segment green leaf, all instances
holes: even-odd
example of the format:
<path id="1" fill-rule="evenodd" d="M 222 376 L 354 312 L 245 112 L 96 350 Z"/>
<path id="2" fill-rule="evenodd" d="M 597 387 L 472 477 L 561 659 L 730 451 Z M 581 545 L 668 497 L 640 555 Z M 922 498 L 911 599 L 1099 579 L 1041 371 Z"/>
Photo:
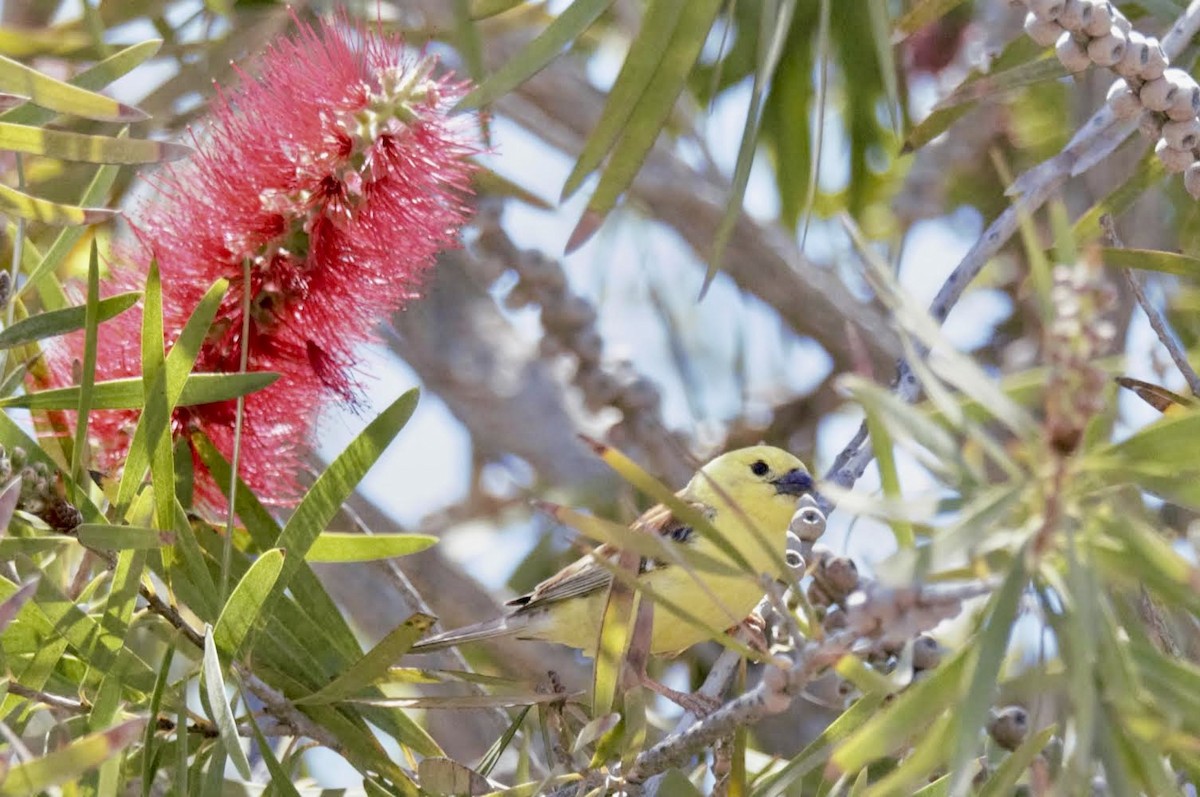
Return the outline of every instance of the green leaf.
<path id="1" fill-rule="evenodd" d="M 977 793 L 977 797 L 1002 797 L 1013 793 L 1018 781 L 1026 771 L 1034 759 L 1045 747 L 1056 731 L 1056 726 L 1052 725 L 1026 738 L 1018 748 L 1010 753 L 999 765 Z"/>
<path id="2" fill-rule="evenodd" d="M 562 190 L 560 201 L 568 198 L 575 193 L 589 174 L 596 170 L 615 145 L 631 117 L 638 102 L 661 64 L 686 3 L 682 0 L 653 0 L 647 5 L 639 32 L 630 46 L 601 115 L 589 136 Z"/>
<path id="3" fill-rule="evenodd" d="M 180 407 L 225 401 L 260 390 L 274 383 L 279 377 L 278 373 L 271 372 L 224 373 L 189 374 L 175 406 Z M 94 385 L 92 409 L 140 409 L 143 405 L 143 381 L 139 376 L 98 382 Z M 80 387 L 73 386 L 42 391 L 31 394 L 0 399 L 0 407 L 46 410 L 61 409 L 76 409 L 79 403 Z"/>
<path id="4" fill-rule="evenodd" d="M 142 764 L 142 786 L 141 793 L 142 797 L 150 797 L 156 772 L 158 768 L 160 749 L 157 740 L 157 722 L 147 724 L 143 737 Z M 173 640 L 163 653 L 156 680 L 147 711 L 149 717 L 158 717 L 162 706 L 163 698 L 169 678 L 169 672 L 177 648 Z M 180 736 L 186 736 L 186 731 L 181 731 Z"/>
<path id="5" fill-rule="evenodd" d="M 918 0 L 910 5 L 907 12 L 895 22 L 895 31 L 898 38 L 904 38 L 934 22 L 961 4 L 965 0 Z"/>
<path id="6" fill-rule="evenodd" d="M 736 223 L 742 212 L 743 201 L 759 139 L 763 102 L 779 62 L 790 28 L 796 7 L 796 0 L 778 0 L 767 5 L 760 18 L 757 67 L 754 72 L 751 96 L 733 175 L 731 190 L 726 201 L 726 209 L 714 235 L 709 263 L 700 294 L 704 296 L 720 268 L 726 248 Z"/>
<path id="7" fill-rule="evenodd" d="M 128 506 L 149 468 L 153 453 L 159 439 L 168 435 L 170 416 L 180 398 L 186 381 L 228 286 L 228 280 L 219 279 L 208 290 L 194 309 L 161 368 L 152 368 L 153 360 L 146 360 L 147 351 L 162 347 L 161 326 L 161 313 L 155 311 L 155 302 L 161 308 L 161 296 L 156 297 L 148 281 L 145 297 L 144 318 L 157 316 L 156 325 L 160 333 L 155 344 L 146 344 L 147 330 L 143 330 L 143 396 L 155 400 L 147 401 L 133 434 L 115 503 L 120 511 Z M 157 267 L 152 263 L 151 276 L 157 281 Z"/>
<path id="8" fill-rule="evenodd" d="M 680 16 L 660 63 L 638 98 L 614 147 L 608 164 L 582 218 L 570 235 L 566 248 L 568 252 L 575 250 L 587 240 L 632 183 L 673 110 L 677 99 L 714 23 L 717 14 L 723 4 L 722 0 L 691 0 L 685 13 Z M 648 31 L 648 24 L 643 24 L 639 37 Z M 607 103 L 614 103 L 615 87 Z"/>
<path id="9" fill-rule="evenodd" d="M 598 19 L 601 14 L 612 4 L 613 0 L 576 0 L 555 17 L 552 22 L 519 53 L 511 58 L 501 69 L 491 75 L 459 102 L 457 109 L 470 109 L 489 104 L 497 98 L 504 95 L 544 68 Z"/>
<path id="10" fill-rule="evenodd" d="M 885 696 L 881 694 L 861 697 L 839 715 L 810 743 L 779 770 L 763 778 L 754 788 L 753 797 L 774 797 L 785 793 L 788 787 L 813 770 L 827 759 L 831 746 L 847 738 L 861 727 L 864 723 L 877 714 Z"/>
<path id="11" fill-rule="evenodd" d="M 293 784 L 294 775 L 283 768 L 274 753 L 272 744 L 263 734 L 256 721 L 252 712 L 247 714 L 247 720 L 251 727 L 260 753 L 270 776 L 270 788 L 278 790 L 282 797 L 301 797 L 300 793 Z M 263 792 L 264 796 L 269 792 Z"/>
<path id="12" fill-rule="evenodd" d="M 85 523 L 75 529 L 81 543 L 89 547 L 105 550 L 147 550 L 173 545 L 175 540 L 173 532 L 146 527 Z"/>
<path id="13" fill-rule="evenodd" d="M 470 4 L 470 11 L 472 19 L 479 20 L 488 18 L 502 13 L 523 4 L 524 0 L 473 0 Z"/>
<path id="14" fill-rule="evenodd" d="M 902 500 L 902 493 L 896 466 L 892 439 L 877 413 L 868 408 L 865 415 L 872 446 L 880 476 L 884 498 L 895 501 Z M 902 549 L 912 549 L 916 547 L 916 539 L 912 524 L 899 518 L 888 520 L 898 547 Z"/>
<path id="15" fill-rule="evenodd" d="M 214 715 L 212 718 L 217 726 L 223 748 L 232 760 L 239 774 L 248 781 L 251 777 L 251 769 L 244 750 L 243 750 L 231 707 L 226 696 L 225 685 L 212 628 L 206 624 L 203 657 L 203 673 L 208 703 Z"/>
<path id="16" fill-rule="evenodd" d="M 86 501 L 86 491 L 79 482 L 83 478 L 84 454 L 87 443 L 88 421 L 94 397 L 95 374 L 97 359 L 99 312 L 99 275 L 98 248 L 94 238 L 90 249 L 87 286 L 88 290 L 84 312 L 85 343 L 78 403 L 76 410 L 77 423 L 71 453 L 70 475 L 76 482 L 77 489 L 74 497 L 77 502 Z"/>
<path id="17" fill-rule="evenodd" d="M 0 784 L 0 797 L 14 797 L 37 794 L 60 784 L 68 783 L 97 768 L 139 738 L 146 722 L 146 718 L 134 718 L 102 731 L 76 739 L 60 749 L 38 758 L 11 766 Z"/>
<path id="18" fill-rule="evenodd" d="M 1200 259 L 1183 253 L 1157 250 L 1104 247 L 1099 250 L 1102 262 L 1107 266 L 1124 268 L 1150 270 L 1183 276 L 1193 277 L 1200 276 Z"/>
<path id="19" fill-rule="evenodd" d="M 0 183 L 0 211 L 27 220 L 57 226 L 98 224 L 109 220 L 116 216 L 116 210 L 96 207 L 88 208 L 41 199 Z"/>
<path id="20" fill-rule="evenodd" d="M 289 552 L 275 588 L 264 602 L 264 612 L 269 615 L 269 604 L 280 597 L 304 562 L 309 550 L 346 499 L 411 417 L 418 401 L 419 391 L 415 388 L 403 394 L 369 424 L 325 470 L 311 487 L 282 530 L 277 544 Z"/>
<path id="21" fill-rule="evenodd" d="M 969 774 L 967 766 L 976 753 L 978 735 L 986 720 L 989 708 L 992 704 L 1020 599 L 1028 580 L 1028 574 L 1024 566 L 1024 548 L 1014 558 L 1014 562 L 1002 585 L 983 614 L 984 624 L 976 643 L 978 653 L 964 697 L 955 710 L 952 734 L 954 751 L 950 763 L 952 792 L 963 793 L 967 787 Z"/>
<path id="22" fill-rule="evenodd" d="M 5 630 L 21 609 L 36 592 L 41 577 L 39 573 L 28 578 L 11 594 L 0 603 L 0 631 Z"/>
<path id="23" fill-rule="evenodd" d="M 293 701 L 298 705 L 328 704 L 350 696 L 375 683 L 387 675 L 390 666 L 408 651 L 433 625 L 435 618 L 427 614 L 414 613 L 402 624 L 394 629 L 369 651 L 334 680 L 316 692 Z"/>
<path id="24" fill-rule="evenodd" d="M 437 543 L 439 537 L 419 534 L 371 534 L 332 532 L 327 531 L 321 533 L 313 543 L 305 557 L 308 562 L 335 563 L 372 561 L 413 554 L 427 549 Z"/>
<path id="25" fill-rule="evenodd" d="M 1130 177 L 1097 202 L 1076 220 L 1073 228 L 1075 241 L 1090 241 L 1100 238 L 1103 234 L 1100 224 L 1100 219 L 1107 214 L 1117 219 L 1144 193 L 1150 188 L 1159 184 L 1166 178 L 1167 173 L 1161 161 L 1151 149 L 1147 151 L 1130 172 Z"/>
<path id="26" fill-rule="evenodd" d="M 263 602 L 274 586 L 286 558 L 284 550 L 277 548 L 268 551 L 258 557 L 235 586 L 218 619 L 213 634 L 218 647 L 231 657 L 237 657 L 258 618 Z"/>
<path id="27" fill-rule="evenodd" d="M 0 349 L 5 349 L 65 334 L 84 328 L 85 324 L 86 306 L 78 306 L 65 309 L 41 313 L 17 322 L 0 333 Z M 142 295 L 138 291 L 116 295 L 99 301 L 97 306 L 98 322 L 106 321 L 132 307 Z"/>
<path id="28" fill-rule="evenodd" d="M 27 97 L 37 106 L 60 113 L 101 121 L 132 122 L 143 121 L 149 117 L 138 109 L 107 97 L 50 77 L 5 56 L 0 56 L 0 91 Z"/>
<path id="29" fill-rule="evenodd" d="M 156 54 L 162 45 L 162 40 L 149 40 L 125 48 L 73 77 L 68 81 L 69 87 L 85 90 L 84 94 L 97 97 L 106 104 L 113 104 L 113 101 L 100 95 L 94 95 L 85 89 L 99 89 L 107 86 Z M 0 115 L 0 120 L 6 122 L 39 125 L 49 122 L 59 112 L 80 115 L 73 109 L 57 109 L 37 102 L 35 98 L 33 103 L 9 110 Z M 8 92 L 24 96 L 31 96 L 28 92 L 18 91 Z M 134 121 L 134 119 L 119 119 L 116 121 Z"/>
<path id="30" fill-rule="evenodd" d="M 192 152 L 191 148 L 180 144 L 143 139 L 131 139 L 54 130 L 39 127 L 0 122 L 0 149 L 78 162 L 119 164 L 130 165 L 176 160 L 186 157 Z"/>
<path id="31" fill-rule="evenodd" d="M 890 706 L 878 713 L 834 750 L 829 763 L 841 773 L 855 773 L 870 763 L 890 754 L 931 724 L 944 709 L 957 701 L 961 692 L 961 684 L 968 660 L 973 658 L 973 649 L 965 648 L 949 660 L 933 670 L 930 677 L 914 684 L 897 696 Z"/>

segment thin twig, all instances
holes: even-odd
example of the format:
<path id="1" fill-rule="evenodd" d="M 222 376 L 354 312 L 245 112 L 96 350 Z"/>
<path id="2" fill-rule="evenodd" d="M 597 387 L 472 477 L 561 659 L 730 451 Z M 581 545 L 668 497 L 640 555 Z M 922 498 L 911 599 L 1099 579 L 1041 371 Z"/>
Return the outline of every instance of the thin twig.
<path id="1" fill-rule="evenodd" d="M 1200 377 L 1188 361 L 1185 350 L 1165 316 L 1157 306 L 1149 299 L 1139 277 L 1132 269 L 1122 268 L 1121 273 L 1139 305 L 1145 313 L 1152 328 L 1178 369 L 1183 375 L 1193 395 L 1200 397 Z M 1115 228 L 1115 223 L 1110 214 L 1104 214 L 1100 220 L 1100 225 L 1110 245 L 1115 248 L 1124 248 Z"/>

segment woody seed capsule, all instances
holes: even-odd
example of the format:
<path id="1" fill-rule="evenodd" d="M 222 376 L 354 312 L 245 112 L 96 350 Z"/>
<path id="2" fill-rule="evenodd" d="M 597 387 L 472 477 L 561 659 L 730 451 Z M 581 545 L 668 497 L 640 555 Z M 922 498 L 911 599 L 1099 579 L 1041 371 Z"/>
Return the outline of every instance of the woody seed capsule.
<path id="1" fill-rule="evenodd" d="M 1175 121 L 1184 121 L 1195 118 L 1200 109 L 1200 88 L 1189 75 L 1184 74 L 1179 80 L 1179 89 L 1173 97 L 1171 104 L 1166 110 L 1167 116 Z"/>
<path id="2" fill-rule="evenodd" d="M 1084 25 L 1083 32 L 1092 37 L 1101 37 L 1111 32 L 1113 28 L 1115 10 L 1110 2 L 1106 1 L 1095 4 L 1093 12 L 1090 18 Z"/>
<path id="3" fill-rule="evenodd" d="M 1165 74 L 1155 79 L 1150 80 L 1143 86 L 1139 93 L 1139 97 L 1144 107 L 1151 111 L 1162 112 L 1166 111 L 1171 105 L 1178 88 Z"/>
<path id="4" fill-rule="evenodd" d="M 1040 18 L 1052 21 L 1057 19 L 1061 14 L 1066 3 L 1066 0 L 1028 0 L 1028 8 Z"/>
<path id="5" fill-rule="evenodd" d="M 1188 166 L 1184 173 L 1184 184 L 1186 189 L 1193 199 L 1200 200 L 1200 163 L 1194 163 Z"/>
<path id="6" fill-rule="evenodd" d="M 1138 76 L 1149 60 L 1150 48 L 1145 36 L 1135 31 L 1130 31 L 1127 35 L 1127 44 L 1124 55 L 1114 68 L 1119 74 L 1126 78 L 1133 78 Z"/>
<path id="7" fill-rule="evenodd" d="M 1066 29 L 1075 32 L 1082 32 L 1084 27 L 1089 23 L 1094 13 L 1094 6 L 1092 0 L 1066 0 L 1062 10 L 1056 21 Z"/>
<path id="8" fill-rule="evenodd" d="M 1064 30 L 1057 22 L 1041 18 L 1030 11 L 1026 16 L 1024 27 L 1026 34 L 1039 45 L 1044 47 L 1054 45 Z"/>
<path id="9" fill-rule="evenodd" d="M 1117 80 L 1111 86 L 1107 95 L 1107 101 L 1116 116 L 1121 119 L 1132 119 L 1142 111 L 1142 106 L 1136 94 L 1130 90 L 1125 80 Z"/>
<path id="10" fill-rule="evenodd" d="M 1119 63 L 1126 51 L 1127 41 L 1124 35 L 1117 31 L 1113 31 L 1107 35 L 1093 40 L 1088 44 L 1087 53 L 1092 62 L 1103 67 L 1111 67 Z"/>
<path id="11" fill-rule="evenodd" d="M 1162 76 L 1170 64 L 1158 40 L 1152 37 L 1145 37 L 1149 50 L 1147 59 L 1138 76 L 1144 80 L 1150 81 Z"/>
<path id="12" fill-rule="evenodd" d="M 1193 116 L 1185 120 L 1167 122 L 1163 126 L 1161 135 L 1170 147 L 1182 150 L 1190 150 L 1200 144 L 1200 121 Z"/>
<path id="13" fill-rule="evenodd" d="M 1075 74 L 1086 70 L 1092 62 L 1087 51 L 1070 31 L 1064 31 L 1056 43 L 1056 55 L 1068 72 Z"/>
<path id="14" fill-rule="evenodd" d="M 1182 173 L 1195 162 L 1195 155 L 1189 150 L 1183 150 L 1170 147 L 1164 139 L 1160 139 L 1155 148 L 1155 153 L 1169 173 Z"/>

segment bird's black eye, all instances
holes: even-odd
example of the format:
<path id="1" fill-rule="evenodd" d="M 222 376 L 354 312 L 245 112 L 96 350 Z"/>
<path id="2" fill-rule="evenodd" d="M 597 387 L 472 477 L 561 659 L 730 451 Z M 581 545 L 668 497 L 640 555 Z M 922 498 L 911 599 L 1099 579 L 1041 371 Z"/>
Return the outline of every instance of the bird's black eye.
<path id="1" fill-rule="evenodd" d="M 755 475 L 760 477 L 766 475 L 769 471 L 769 467 L 765 461 L 761 460 L 758 460 L 751 464 L 750 468 Z"/>

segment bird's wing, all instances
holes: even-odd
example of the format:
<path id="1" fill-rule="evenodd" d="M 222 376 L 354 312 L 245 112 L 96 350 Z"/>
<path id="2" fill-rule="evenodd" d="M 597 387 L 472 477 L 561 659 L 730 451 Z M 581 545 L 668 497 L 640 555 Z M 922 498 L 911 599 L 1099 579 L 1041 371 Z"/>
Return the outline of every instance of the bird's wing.
<path id="1" fill-rule="evenodd" d="M 539 584 L 529 593 L 509 601 L 507 605 L 515 607 L 515 614 L 522 614 L 540 609 L 555 602 L 589 595 L 608 588 L 612 580 L 611 569 L 597 562 L 600 558 L 615 567 L 620 552 L 616 546 L 606 542 Z M 650 508 L 631 524 L 632 529 L 666 537 L 676 542 L 685 543 L 693 538 L 693 528 L 677 519 L 665 505 L 659 504 Z M 639 573 L 662 567 L 664 563 L 643 559 L 639 564 Z M 691 503 L 699 511 L 711 515 L 711 509 L 702 503 Z"/>

